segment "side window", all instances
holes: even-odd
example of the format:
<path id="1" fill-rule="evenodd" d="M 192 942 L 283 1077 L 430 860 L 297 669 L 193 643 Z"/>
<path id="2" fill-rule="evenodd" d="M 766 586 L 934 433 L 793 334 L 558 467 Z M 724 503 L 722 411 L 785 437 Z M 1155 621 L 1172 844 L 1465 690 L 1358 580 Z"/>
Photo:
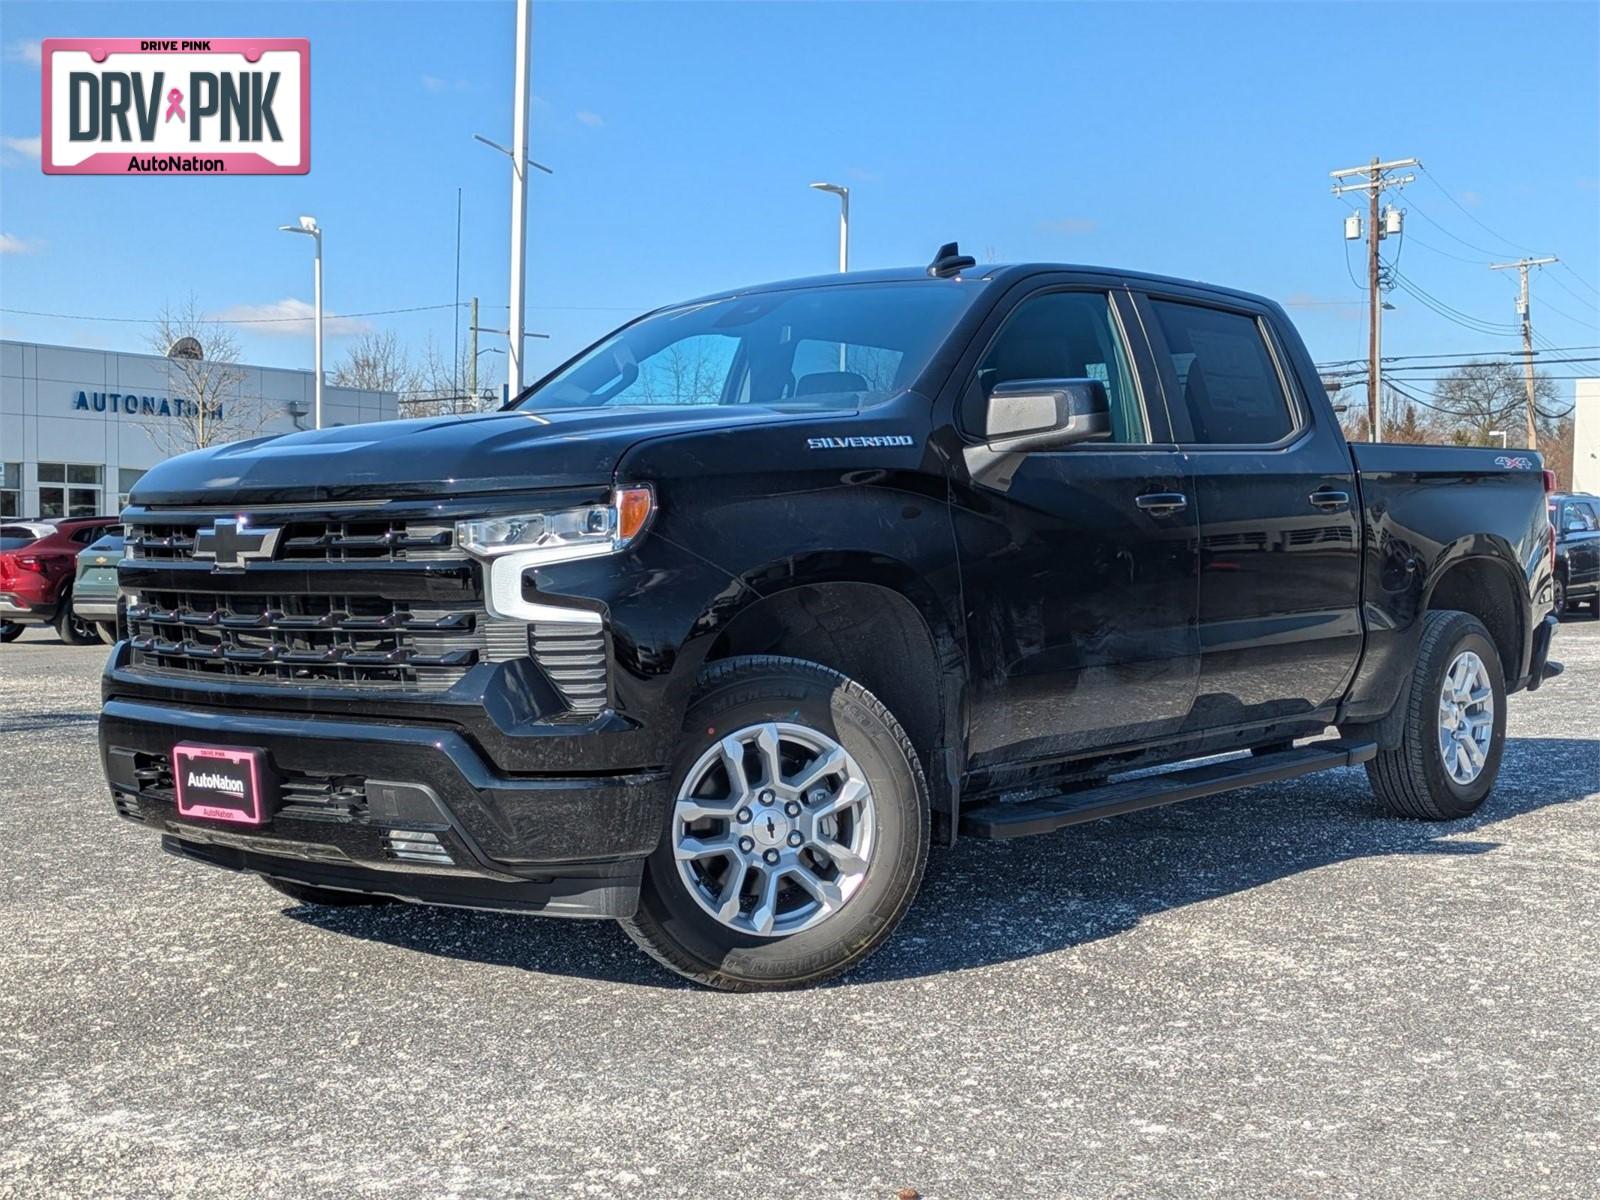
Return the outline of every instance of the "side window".
<path id="1" fill-rule="evenodd" d="M 1577 503 L 1574 507 L 1578 519 L 1586 525 L 1587 531 L 1593 531 L 1600 530 L 1600 512 L 1597 512 L 1595 504 L 1590 503 Z"/>
<path id="2" fill-rule="evenodd" d="M 963 399 L 961 421 L 963 428 L 975 434 L 983 429 L 985 407 L 989 394 L 999 383 L 1040 379 L 1091 378 L 1100 380 L 1106 387 L 1110 404 L 1114 441 L 1121 443 L 1147 443 L 1149 434 L 1122 340 L 1113 317 L 1109 295 L 1097 292 L 1052 292 L 1027 299 L 1011 314 L 983 358 Z"/>
<path id="3" fill-rule="evenodd" d="M 1157 300 L 1151 303 L 1165 341 L 1178 394 L 1170 406 L 1179 442 L 1204 444 L 1266 445 L 1285 439 L 1296 427 L 1292 412 L 1258 321 L 1252 317 L 1189 304 Z"/>

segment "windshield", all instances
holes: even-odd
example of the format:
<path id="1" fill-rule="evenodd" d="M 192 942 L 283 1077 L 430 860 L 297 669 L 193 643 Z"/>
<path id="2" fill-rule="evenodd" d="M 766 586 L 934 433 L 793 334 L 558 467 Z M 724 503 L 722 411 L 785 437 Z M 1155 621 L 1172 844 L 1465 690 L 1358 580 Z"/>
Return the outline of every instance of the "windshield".
<path id="1" fill-rule="evenodd" d="M 620 330 L 545 383 L 518 406 L 530 410 L 608 406 L 699 406 L 745 404 L 788 409 L 853 409 L 873 404 L 911 385 L 947 334 L 974 293 L 948 281 L 841 285 L 777 292 L 692 305 L 659 313 Z"/>

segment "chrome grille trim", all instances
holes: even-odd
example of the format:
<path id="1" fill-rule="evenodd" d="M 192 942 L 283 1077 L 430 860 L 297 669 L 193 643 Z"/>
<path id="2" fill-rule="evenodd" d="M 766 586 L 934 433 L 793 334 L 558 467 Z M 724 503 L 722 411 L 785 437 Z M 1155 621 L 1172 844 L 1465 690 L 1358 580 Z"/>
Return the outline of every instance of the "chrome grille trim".
<path id="1" fill-rule="evenodd" d="M 590 625 L 540 622 L 531 626 L 530 641 L 535 661 L 562 697 L 570 711 L 580 714 L 594 714 L 606 708 L 609 700 L 609 687 L 605 638 Z"/>

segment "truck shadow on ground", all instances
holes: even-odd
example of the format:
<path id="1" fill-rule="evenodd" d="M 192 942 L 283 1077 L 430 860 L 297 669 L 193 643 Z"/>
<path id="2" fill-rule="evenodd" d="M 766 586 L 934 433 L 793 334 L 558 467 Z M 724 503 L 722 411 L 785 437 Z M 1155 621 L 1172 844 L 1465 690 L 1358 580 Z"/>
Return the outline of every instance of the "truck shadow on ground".
<path id="1" fill-rule="evenodd" d="M 1060 951 L 1126 932 L 1147 916 L 1241 892 L 1335 863 L 1376 856 L 1491 853 L 1501 844 L 1486 835 L 1500 822 L 1548 807 L 1582 800 L 1600 792 L 1600 740 L 1519 737 L 1508 741 L 1499 782 L 1484 807 L 1470 819 L 1434 824 L 1382 816 L 1361 768 L 1330 772 L 1205 800 L 1081 825 L 1050 835 L 1007 842 L 965 841 L 933 852 L 921 893 L 896 936 L 866 963 L 828 986 L 841 987 L 942 974 Z M 288 908 L 285 915 L 309 925 L 425 953 L 531 971 L 650 986 L 689 987 L 649 961 L 612 922 L 576 922 L 394 905 L 367 909 Z"/>

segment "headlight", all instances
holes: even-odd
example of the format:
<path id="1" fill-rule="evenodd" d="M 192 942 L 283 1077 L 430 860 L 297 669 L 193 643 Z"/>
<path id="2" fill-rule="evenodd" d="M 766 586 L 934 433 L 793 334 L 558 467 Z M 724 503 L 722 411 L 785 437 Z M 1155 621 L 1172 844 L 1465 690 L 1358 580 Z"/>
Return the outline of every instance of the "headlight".
<path id="1" fill-rule="evenodd" d="M 526 554 L 525 565 L 611 554 L 628 546 L 642 530 L 653 509 L 653 493 L 649 487 L 617 488 L 608 503 L 525 514 L 502 516 L 457 522 L 456 543 L 472 555 L 485 559 L 512 553 Z"/>

